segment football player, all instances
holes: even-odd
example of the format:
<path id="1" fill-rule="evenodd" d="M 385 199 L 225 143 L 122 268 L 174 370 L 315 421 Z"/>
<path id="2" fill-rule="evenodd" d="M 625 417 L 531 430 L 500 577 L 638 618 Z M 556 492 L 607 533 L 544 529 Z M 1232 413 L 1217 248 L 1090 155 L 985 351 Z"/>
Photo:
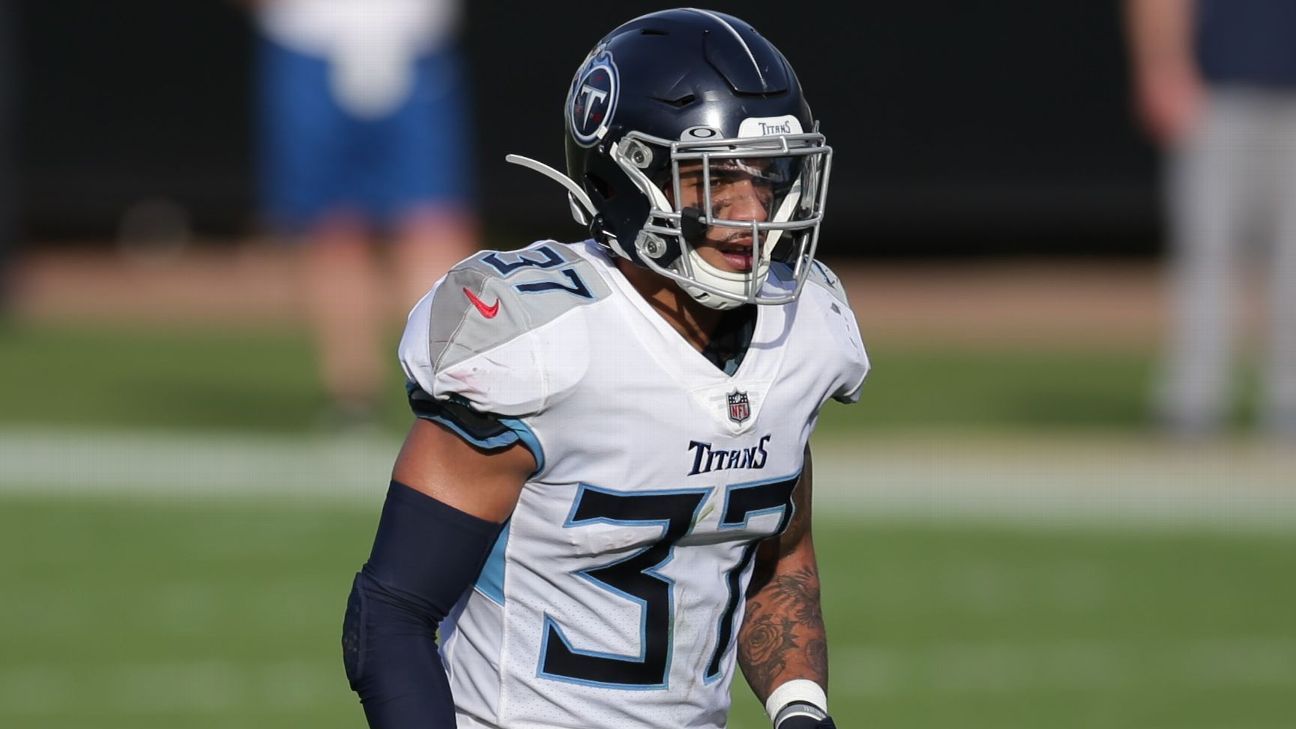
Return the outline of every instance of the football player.
<path id="1" fill-rule="evenodd" d="M 778 729 L 831 728 L 826 693 L 828 664 L 811 525 L 810 435 L 826 400 L 856 401 L 869 364 L 839 280 L 814 258 L 832 158 L 788 62 L 772 44 L 739 18 L 696 9 L 674 9 L 635 18 L 600 40 L 574 75 L 565 106 L 567 175 L 527 158 L 509 157 L 564 184 L 574 215 L 592 236 L 574 245 L 546 239 L 516 251 L 481 252 L 454 267 L 411 311 L 399 351 L 416 420 L 397 458 L 371 555 L 356 578 L 343 623 L 346 672 L 372 727 L 625 728 L 726 727 L 735 665 L 741 670 Z"/>

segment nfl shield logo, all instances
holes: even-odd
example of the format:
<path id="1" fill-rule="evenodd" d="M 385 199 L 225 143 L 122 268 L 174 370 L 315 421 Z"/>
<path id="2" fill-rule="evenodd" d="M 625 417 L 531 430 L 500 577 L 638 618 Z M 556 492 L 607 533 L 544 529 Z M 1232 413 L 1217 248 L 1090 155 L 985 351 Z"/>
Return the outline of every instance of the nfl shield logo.
<path id="1" fill-rule="evenodd" d="M 747 393 L 735 390 L 727 395 L 728 407 L 728 416 L 731 421 L 741 424 L 749 418 L 751 413 L 749 401 Z"/>

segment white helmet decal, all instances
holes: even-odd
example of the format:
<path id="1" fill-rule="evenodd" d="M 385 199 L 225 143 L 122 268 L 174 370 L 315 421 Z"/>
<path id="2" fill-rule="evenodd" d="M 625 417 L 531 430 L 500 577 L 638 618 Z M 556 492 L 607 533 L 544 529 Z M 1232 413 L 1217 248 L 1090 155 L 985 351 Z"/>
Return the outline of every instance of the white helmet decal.
<path id="1" fill-rule="evenodd" d="M 569 93 L 566 112 L 568 122 L 574 139 L 583 146 L 590 147 L 597 143 L 607 132 L 614 116 L 620 89 L 619 75 L 611 53 L 603 49 L 597 49 L 589 57 L 575 78 Z"/>

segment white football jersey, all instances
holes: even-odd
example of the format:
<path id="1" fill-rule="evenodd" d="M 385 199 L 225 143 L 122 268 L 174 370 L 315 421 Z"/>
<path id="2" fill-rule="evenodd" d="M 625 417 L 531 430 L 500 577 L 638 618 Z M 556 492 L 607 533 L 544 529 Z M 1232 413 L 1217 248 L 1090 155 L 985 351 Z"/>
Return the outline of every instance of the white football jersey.
<path id="1" fill-rule="evenodd" d="M 493 414 L 534 453 L 538 464 L 479 579 L 441 626 L 441 648 L 462 727 L 536 728 L 720 728 L 726 726 L 738 634 L 756 543 L 783 530 L 792 516 L 791 496 L 820 407 L 829 398 L 856 401 L 869 364 L 840 283 L 819 263 L 795 303 L 759 307 L 754 335 L 738 370 L 729 376 L 690 345 L 632 287 L 598 244 L 543 241 L 516 252 L 483 252 L 455 266 L 412 311 L 399 350 L 409 380 L 435 399 L 465 401 L 476 411 Z M 509 441 L 474 437 L 446 419 L 442 423 L 487 447 Z"/>

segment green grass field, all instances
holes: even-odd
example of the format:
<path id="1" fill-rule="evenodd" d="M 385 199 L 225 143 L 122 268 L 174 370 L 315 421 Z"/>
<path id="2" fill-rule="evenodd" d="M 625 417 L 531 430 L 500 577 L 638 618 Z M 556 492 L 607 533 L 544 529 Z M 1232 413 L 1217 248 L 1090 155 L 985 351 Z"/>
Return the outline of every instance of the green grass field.
<path id="1" fill-rule="evenodd" d="M 312 429 L 319 419 L 322 393 L 314 371 L 309 342 L 300 332 L 46 329 L 12 326 L 0 332 L 0 423 L 204 430 L 221 429 L 292 432 Z M 1151 363 L 1147 352 L 1001 351 L 917 348 L 881 343 L 870 346 L 874 367 L 860 407 L 826 409 L 822 429 L 829 433 L 896 427 L 1047 428 L 1140 428 L 1146 424 L 1146 399 Z M 409 419 L 392 339 L 391 395 L 382 414 L 385 425 L 394 432 L 405 428 Z"/>
<path id="2" fill-rule="evenodd" d="M 1296 724 L 1296 530 L 1068 527 L 963 521 L 944 513 L 921 519 L 848 518 L 824 509 L 816 526 L 831 641 L 832 703 L 842 728 L 1279 729 Z M 0 728 L 133 728 L 362 727 L 362 716 L 342 676 L 338 645 L 341 611 L 352 573 L 367 554 L 379 503 L 248 497 L 250 491 L 274 495 L 275 483 L 240 485 L 239 496 L 215 496 L 221 489 L 171 498 L 41 493 L 42 482 L 14 484 L 0 466 Z M 279 438 L 315 430 L 321 398 L 305 338 L 295 333 L 44 330 L 0 329 L 0 428 L 113 433 L 244 433 Z M 828 408 L 820 436 L 839 445 L 892 432 L 971 432 L 1139 434 L 1143 429 L 1150 360 L 1145 352 L 1011 352 L 917 349 L 874 343 L 875 370 L 861 406 Z M 758 729 L 767 723 L 738 679 L 733 727 Z M 395 438 L 408 421 L 395 376 L 382 431 Z"/>
<path id="3" fill-rule="evenodd" d="M 1287 728 L 1296 714 L 1296 630 L 1290 609 L 1296 599 L 1296 535 L 1117 534 L 826 520 L 817 525 L 832 650 L 832 701 L 843 726 L 944 727 Z M 6 586 L 0 613 L 0 726 L 43 728 L 358 727 L 363 721 L 341 674 L 338 646 L 340 614 L 351 574 L 366 553 L 378 508 L 326 508 L 223 501 L 163 502 L 5 498 L 0 503 L 0 572 Z M 758 707 L 738 682 L 734 727 L 764 727 Z"/>

